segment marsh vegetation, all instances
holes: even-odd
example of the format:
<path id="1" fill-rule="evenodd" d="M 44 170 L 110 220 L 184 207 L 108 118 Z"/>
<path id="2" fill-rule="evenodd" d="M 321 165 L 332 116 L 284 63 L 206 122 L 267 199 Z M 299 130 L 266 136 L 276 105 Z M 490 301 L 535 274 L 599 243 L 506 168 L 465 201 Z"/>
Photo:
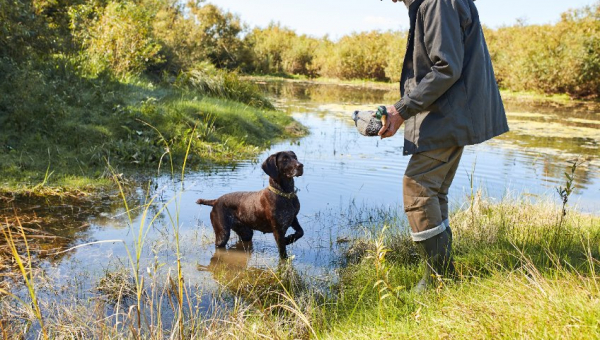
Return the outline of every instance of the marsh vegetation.
<path id="1" fill-rule="evenodd" d="M 541 333 L 547 319 L 569 312 L 573 319 L 559 319 L 553 334 L 569 329 L 570 338 L 597 336 L 594 324 L 600 225 L 597 216 L 598 163 L 593 149 L 581 147 L 581 138 L 595 144 L 595 136 L 540 138 L 538 129 L 523 129 L 511 137 L 467 149 L 452 192 L 453 228 L 456 232 L 456 258 L 460 274 L 457 282 L 441 281 L 439 288 L 421 297 L 409 292 L 422 271 L 401 210 L 399 176 L 407 159 L 401 156 L 401 139 L 384 141 L 359 136 L 347 115 L 351 107 L 376 105 L 387 97 L 389 91 L 330 85 L 310 85 L 278 82 L 261 85 L 278 107 L 311 131 L 307 137 L 275 143 L 258 160 L 276 150 L 293 149 L 307 169 L 297 182 L 302 209 L 299 217 L 307 235 L 288 249 L 293 259 L 281 264 L 271 235 L 256 235 L 252 244 L 237 243 L 234 238 L 225 251 L 214 250 L 214 237 L 207 210 L 193 204 L 198 197 L 217 197 L 227 192 L 258 189 L 267 184 L 259 163 L 253 160 L 215 166 L 202 170 L 173 175 L 167 171 L 146 183 L 126 185 L 120 175 L 113 178 L 123 186 L 127 206 L 118 192 L 96 203 L 84 204 L 68 201 L 32 201 L 30 206 L 21 201 L 15 212 L 8 204 L 2 213 L 21 248 L 25 249 L 15 217 L 27 228 L 65 237 L 46 243 L 29 239 L 34 288 L 49 337 L 102 338 L 347 338 L 349 330 L 355 338 L 417 335 L 431 339 L 450 334 L 459 338 L 520 337 Z M 28 324 L 27 337 L 41 334 L 35 314 L 9 295 L 2 300 L 9 314 L 3 326 L 10 335 Z M 24 301 L 31 301 L 18 269 L 13 264 L 3 270 L 4 289 Z M 552 111 L 509 103 L 517 119 L 537 121 L 539 115 L 564 116 L 558 107 Z M 561 198 L 555 190 L 570 188 L 564 216 Z M 579 155 L 581 161 L 571 174 L 571 160 Z M 593 110 L 579 108 L 581 115 L 594 115 Z M 574 179 L 568 186 L 565 171 Z M 516 323 L 532 327 L 508 327 Z M 392 184 L 382 187 L 381 180 Z M 495 301 L 492 306 L 481 301 Z"/>
<path id="2" fill-rule="evenodd" d="M 211 301 L 202 303 L 207 286 L 197 285 L 173 263 L 156 262 L 145 271 L 135 265 L 110 269 L 97 282 L 97 294 L 91 295 L 70 283 L 53 282 L 38 270 L 31 270 L 29 257 L 25 254 L 23 277 L 31 288 L 28 295 L 20 295 L 20 301 L 2 297 L 3 317 L 0 321 L 5 338 L 24 333 L 27 337 L 70 338 L 134 339 L 193 338 L 223 339 L 228 338 L 320 338 L 327 339 L 409 337 L 432 339 L 447 336 L 462 338 L 546 338 L 592 339 L 598 336 L 600 290 L 598 285 L 600 222 L 597 216 L 581 214 L 569 209 L 563 219 L 561 206 L 550 203 L 506 199 L 495 203 L 477 193 L 469 205 L 453 214 L 453 229 L 456 236 L 455 258 L 459 275 L 455 281 L 439 280 L 436 288 L 423 295 L 416 295 L 409 289 L 420 279 L 420 265 L 402 217 L 388 211 L 368 209 L 348 210 L 336 217 L 353 237 L 336 240 L 341 244 L 335 278 L 316 280 L 300 272 L 292 261 L 266 266 L 256 265 L 249 245 L 238 244 L 225 251 L 217 250 L 204 270 L 210 273 L 218 288 L 204 297 Z M 43 291 L 63 288 L 61 303 Z M 178 260 L 186 256 L 171 248 L 173 258 Z M 12 237 L 17 240 L 22 235 L 17 228 Z M 177 237 L 177 229 L 173 228 L 171 237 Z M 161 270 L 161 266 L 170 266 L 169 271 Z"/>
<path id="3" fill-rule="evenodd" d="M 250 339 L 445 338 L 599 338 L 600 201 L 598 102 L 571 99 L 598 97 L 599 5 L 566 13 L 558 24 L 538 26 L 516 25 L 486 31 L 500 84 L 509 91 L 503 91 L 512 131 L 504 137 L 467 149 L 454 186 L 452 225 L 455 232 L 458 277 L 455 281 L 439 280 L 436 288 L 419 297 L 410 291 L 422 272 L 401 211 L 399 177 L 407 159 L 401 157 L 401 138 L 384 141 L 357 136 L 346 113 L 359 107 L 370 108 L 397 100 L 397 88 L 388 84 L 398 79 L 403 56 L 388 49 L 404 45 L 405 32 L 370 32 L 353 34 L 336 41 L 299 35 L 277 23 L 265 28 L 247 28 L 241 19 L 202 1 L 185 3 L 161 0 L 127 1 L 0 1 L 0 219 L 0 333 L 4 339 L 141 339 L 246 338 Z M 305 238 L 290 248 L 291 260 L 279 263 L 271 235 L 256 235 L 253 244 L 231 242 L 227 251 L 215 251 L 208 213 L 193 203 L 200 195 L 217 197 L 227 192 L 260 189 L 267 183 L 257 163 L 269 152 L 292 148 L 307 167 L 298 184 Z M 247 74 L 294 78 L 294 82 L 248 81 Z M 306 84 L 305 80 L 318 79 L 321 85 Z M 332 85 L 343 80 L 348 86 Z"/>

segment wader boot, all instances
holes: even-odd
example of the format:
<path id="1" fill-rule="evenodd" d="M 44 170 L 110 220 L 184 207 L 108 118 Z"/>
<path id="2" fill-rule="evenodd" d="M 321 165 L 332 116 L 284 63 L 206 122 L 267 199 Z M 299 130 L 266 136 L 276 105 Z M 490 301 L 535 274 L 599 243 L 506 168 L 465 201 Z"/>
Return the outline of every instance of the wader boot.
<path id="1" fill-rule="evenodd" d="M 424 292 L 424 291 L 435 283 L 437 275 L 444 277 L 452 277 L 455 273 L 455 269 L 451 253 L 452 249 L 452 233 L 448 225 L 444 231 L 444 232 L 423 241 L 417 242 L 417 245 L 420 249 L 421 255 L 425 261 L 425 271 L 423 277 L 412 290 L 419 293 Z"/>

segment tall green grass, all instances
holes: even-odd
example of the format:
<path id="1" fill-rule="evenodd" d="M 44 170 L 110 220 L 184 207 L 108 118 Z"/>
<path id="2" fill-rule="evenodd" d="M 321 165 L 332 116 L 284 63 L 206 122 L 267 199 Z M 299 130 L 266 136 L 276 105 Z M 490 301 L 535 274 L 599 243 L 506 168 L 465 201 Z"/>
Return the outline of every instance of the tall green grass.
<path id="1" fill-rule="evenodd" d="M 9 114 L 0 116 L 0 162 L 5 165 L 0 170 L 0 191 L 6 195 L 16 192 L 23 194 L 62 194 L 67 187 L 69 193 L 89 192 L 91 187 L 109 187 L 111 175 L 106 166 L 107 162 L 119 172 L 128 173 L 150 172 L 159 167 L 167 151 L 180 165 L 186 152 L 187 141 L 193 136 L 188 165 L 195 167 L 203 164 L 251 158 L 275 141 L 304 134 L 305 129 L 284 113 L 272 110 L 272 106 L 255 87 L 227 74 L 207 75 L 203 78 L 206 82 L 214 81 L 218 90 L 199 88 L 180 89 L 165 85 L 158 85 L 146 79 L 138 78 L 117 81 L 109 77 L 86 78 L 78 75 L 70 61 L 56 60 L 56 68 L 45 69 L 45 64 L 33 69 L 12 63 L 0 63 L 1 79 L 0 89 L 4 94 L 0 99 L 0 109 L 9 107 Z M 192 131 L 197 123 L 197 129 L 192 136 Z"/>
<path id="2" fill-rule="evenodd" d="M 411 289 L 420 278 L 421 266 L 408 233 L 397 228 L 369 228 L 368 236 L 356 239 L 347 253 L 354 259 L 341 269 L 339 282 L 331 287 L 328 299 L 320 300 L 316 291 L 309 289 L 293 297 L 295 303 L 288 306 L 303 317 L 289 320 L 285 315 L 255 315 L 244 311 L 232 317 L 234 325 L 221 324 L 219 334 L 228 334 L 223 338 L 259 338 L 374 339 L 405 338 L 430 339 L 448 338 L 465 339 L 555 339 L 596 339 L 600 334 L 600 289 L 598 271 L 600 267 L 600 218 L 570 210 L 565 221 L 560 248 L 556 247 L 552 237 L 557 228 L 562 207 L 551 203 L 510 200 L 494 203 L 477 195 L 472 206 L 454 213 L 451 218 L 455 242 L 455 258 L 459 275 L 457 281 L 439 280 L 437 287 L 422 295 L 413 293 Z M 291 327 L 291 323 L 300 323 L 308 319 L 315 334 L 302 332 Z M 277 324 L 277 330 L 270 329 Z"/>
<path id="3" fill-rule="evenodd" d="M 174 85 L 178 87 L 215 97 L 222 98 L 247 104 L 254 107 L 268 109 L 272 110 L 274 107 L 270 101 L 262 94 L 256 85 L 250 82 L 240 79 L 236 73 L 216 69 L 212 64 L 206 63 L 202 63 L 191 69 L 183 72 L 178 77 Z"/>
<path id="4" fill-rule="evenodd" d="M 522 338 L 541 339 L 545 338 L 594 339 L 600 335 L 599 315 L 600 297 L 598 270 L 600 266 L 600 221 L 598 217 L 569 211 L 563 226 L 565 231 L 558 249 L 553 241 L 563 207 L 550 203 L 506 199 L 498 204 L 482 198 L 479 193 L 468 208 L 454 213 L 451 219 L 455 238 L 455 257 L 459 275 L 457 281 L 440 280 L 436 288 L 423 295 L 417 295 L 410 290 L 420 278 L 421 267 L 412 242 L 407 232 L 397 228 L 370 228 L 369 236 L 355 240 L 347 253 L 353 257 L 340 271 L 340 280 L 327 291 L 324 300 L 320 292 L 310 287 L 295 293 L 286 304 L 289 313 L 258 313 L 242 308 L 222 322 L 215 324 L 210 332 L 196 334 L 210 338 L 259 338 L 374 339 L 401 338 L 436 339 L 440 338 L 477 339 L 499 338 L 506 339 Z M 300 327 L 308 321 L 310 328 Z M 251 279 L 246 279 L 248 284 L 256 283 Z"/>

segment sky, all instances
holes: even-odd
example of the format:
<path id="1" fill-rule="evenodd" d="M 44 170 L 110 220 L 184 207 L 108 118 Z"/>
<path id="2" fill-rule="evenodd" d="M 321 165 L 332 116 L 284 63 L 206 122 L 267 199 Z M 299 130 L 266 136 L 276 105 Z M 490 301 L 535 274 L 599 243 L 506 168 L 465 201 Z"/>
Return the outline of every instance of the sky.
<path id="1" fill-rule="evenodd" d="M 287 27 L 293 29 L 298 33 L 319 37 L 326 35 L 333 39 L 355 32 L 375 30 L 395 30 L 408 28 L 408 17 L 406 7 L 401 1 L 394 3 L 390 0 L 246 0 L 209 0 L 208 2 L 228 11 L 238 14 L 244 22 L 253 27 L 265 27 L 271 22 L 278 22 Z M 600 0 L 476 0 L 475 4 L 478 9 L 482 23 L 493 28 L 516 23 L 518 19 L 523 20 L 528 24 L 537 24 L 556 23 L 560 18 L 561 13 L 571 8 L 579 8 L 596 3 Z"/>

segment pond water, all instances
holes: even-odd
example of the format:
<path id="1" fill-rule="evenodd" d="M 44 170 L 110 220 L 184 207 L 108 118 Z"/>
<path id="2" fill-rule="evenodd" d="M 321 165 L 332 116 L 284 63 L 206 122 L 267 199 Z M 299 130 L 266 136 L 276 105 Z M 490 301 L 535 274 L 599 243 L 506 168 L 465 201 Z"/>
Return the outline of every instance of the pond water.
<path id="1" fill-rule="evenodd" d="M 69 222 L 57 217 L 51 224 L 49 231 L 68 237 L 70 246 L 106 240 L 123 240 L 133 252 L 133 241 L 142 225 L 147 234 L 141 256 L 141 268 L 149 273 L 172 274 L 176 267 L 174 228 L 178 229 L 186 284 L 199 288 L 198 306 L 207 311 L 212 307 L 211 294 L 219 289 L 220 283 L 215 280 L 215 269 L 220 261 L 233 274 L 240 270 L 267 270 L 278 265 L 277 249 L 272 234 L 255 233 L 251 252 L 215 252 L 214 237 L 209 217 L 210 207 L 195 205 L 197 198 L 215 198 L 228 192 L 261 190 L 269 183 L 260 166 L 269 153 L 292 149 L 304 165 L 304 175 L 296 179 L 301 208 L 299 219 L 306 235 L 288 248 L 295 270 L 312 283 L 325 285 L 335 279 L 335 268 L 340 262 L 340 249 L 348 239 L 363 232 L 363 228 L 385 219 L 403 227 L 401 190 L 402 176 L 409 158 L 402 155 L 402 132 L 386 140 L 358 135 L 349 114 L 355 109 L 370 109 L 379 104 L 391 104 L 396 98 L 396 91 L 332 85 L 316 85 L 297 83 L 266 83 L 261 85 L 280 107 L 310 129 L 308 136 L 275 144 L 255 159 L 238 162 L 234 165 L 187 174 L 183 182 L 164 176 L 152 180 L 149 197 L 155 197 L 146 215 L 139 209 L 132 211 L 132 229 L 122 206 L 107 199 L 105 204 L 83 207 L 47 207 L 42 203 L 32 208 L 41 216 L 58 209 L 62 215 L 73 216 Z M 600 212 L 600 110 L 595 106 L 578 105 L 556 106 L 506 100 L 511 132 L 487 142 L 466 148 L 450 193 L 452 208 L 460 208 L 472 190 L 482 190 L 489 199 L 501 200 L 504 196 L 538 198 L 559 201 L 555 188 L 565 183 L 564 173 L 575 158 L 583 162 L 577 169 L 575 177 L 576 188 L 569 202 L 581 211 L 596 213 Z M 46 281 L 52 283 L 41 296 L 69 304 L 84 300 L 97 293 L 94 289 L 107 272 L 118 266 L 128 266 L 126 249 L 121 241 L 88 245 L 42 261 Z M 145 198 L 147 190 L 139 188 L 138 195 Z M 228 245 L 233 246 L 237 239 L 234 235 Z"/>

